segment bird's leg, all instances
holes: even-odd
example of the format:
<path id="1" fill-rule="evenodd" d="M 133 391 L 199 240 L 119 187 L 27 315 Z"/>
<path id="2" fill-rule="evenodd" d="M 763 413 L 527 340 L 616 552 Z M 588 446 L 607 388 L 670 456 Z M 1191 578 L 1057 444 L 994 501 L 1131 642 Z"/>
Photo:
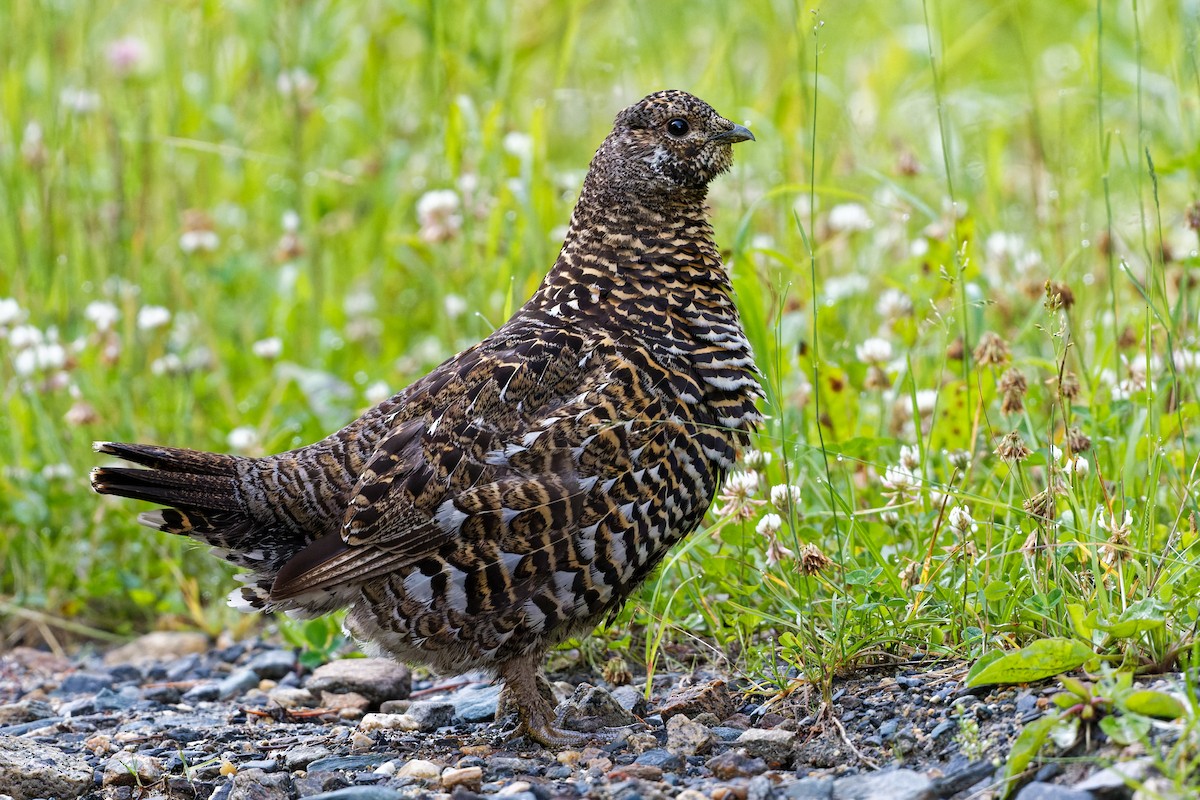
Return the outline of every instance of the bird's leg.
<path id="1" fill-rule="evenodd" d="M 501 665 L 498 672 L 505 682 L 499 703 L 497 719 L 515 708 L 519 719 L 519 725 L 514 735 L 525 735 L 546 747 L 553 748 L 582 745 L 591 738 L 588 734 L 561 729 L 554 711 L 555 706 L 553 693 L 549 683 L 541 671 L 541 652 L 509 660 Z"/>

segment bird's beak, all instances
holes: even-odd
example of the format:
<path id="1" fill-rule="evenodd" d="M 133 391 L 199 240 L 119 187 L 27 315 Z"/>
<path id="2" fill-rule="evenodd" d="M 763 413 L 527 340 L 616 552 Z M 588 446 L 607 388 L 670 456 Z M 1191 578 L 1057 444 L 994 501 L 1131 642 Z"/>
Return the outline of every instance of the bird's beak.
<path id="1" fill-rule="evenodd" d="M 713 134 L 709 137 L 710 141 L 733 144 L 738 142 L 755 140 L 753 133 L 747 128 L 741 125 L 734 125 L 731 129 Z"/>

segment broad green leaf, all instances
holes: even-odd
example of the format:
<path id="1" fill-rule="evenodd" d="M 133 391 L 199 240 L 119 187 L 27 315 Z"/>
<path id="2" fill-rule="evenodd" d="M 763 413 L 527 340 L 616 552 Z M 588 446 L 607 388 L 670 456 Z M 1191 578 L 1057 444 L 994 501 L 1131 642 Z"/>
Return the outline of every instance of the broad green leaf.
<path id="1" fill-rule="evenodd" d="M 1079 679 L 1066 675 L 1062 675 L 1059 679 L 1063 685 L 1065 690 L 1077 698 L 1088 698 L 1092 694 L 1089 686 Z"/>
<path id="2" fill-rule="evenodd" d="M 973 674 L 969 674 L 966 684 L 968 687 L 1004 683 L 1028 683 L 1078 668 L 1093 656 L 1092 650 L 1075 639 L 1051 638 L 1036 641 L 1024 648 L 1004 655 Z"/>
<path id="3" fill-rule="evenodd" d="M 993 650 L 982 655 L 970 668 L 966 677 L 966 686 L 974 685 L 971 682 L 974 676 L 989 665 L 1004 656 L 1005 652 L 1001 650 Z"/>
<path id="4" fill-rule="evenodd" d="M 1186 707 L 1176 698 L 1164 692 L 1153 690 L 1138 690 L 1125 695 L 1120 701 L 1120 705 L 1127 711 L 1132 713 L 1160 719 L 1173 720 L 1182 717 L 1186 712 Z"/>
<path id="5" fill-rule="evenodd" d="M 1008 582 L 997 580 L 993 580 L 986 585 L 984 589 L 984 597 L 991 602 L 995 602 L 1003 599 L 1009 596 L 1012 590 L 1011 586 Z"/>
<path id="6" fill-rule="evenodd" d="M 1100 729 L 1115 742 L 1121 745 L 1129 745 L 1143 740 L 1149 734 L 1150 722 L 1148 718 L 1134 714 L 1107 715 L 1099 721 Z"/>
<path id="7" fill-rule="evenodd" d="M 1050 732 L 1059 722 L 1058 715 L 1046 715 L 1025 726 L 1014 742 L 1006 763 L 1003 777 L 1006 783 L 1001 798 L 1007 798 L 1015 786 L 1015 781 L 1024 771 L 1041 750 Z"/>
<path id="8" fill-rule="evenodd" d="M 1087 610 L 1080 604 L 1072 603 L 1067 605 L 1067 610 L 1073 627 L 1078 638 L 1084 641 L 1091 641 L 1093 628 L 1088 617 Z"/>

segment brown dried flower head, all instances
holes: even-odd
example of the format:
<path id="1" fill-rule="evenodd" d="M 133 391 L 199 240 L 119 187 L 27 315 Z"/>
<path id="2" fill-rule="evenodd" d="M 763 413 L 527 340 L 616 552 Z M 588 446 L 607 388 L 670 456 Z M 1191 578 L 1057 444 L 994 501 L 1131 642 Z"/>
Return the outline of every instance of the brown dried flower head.
<path id="1" fill-rule="evenodd" d="M 1051 311 L 1061 309 L 1070 310 L 1076 301 L 1073 292 L 1065 282 L 1048 280 L 1045 282 L 1046 306 Z"/>
<path id="2" fill-rule="evenodd" d="M 1044 524 L 1054 519 L 1056 510 L 1054 492 L 1048 488 L 1024 501 L 1023 508 L 1037 521 Z"/>
<path id="3" fill-rule="evenodd" d="M 1011 368 L 1002 375 L 998 387 L 1003 394 L 1001 408 L 1002 412 L 1006 414 L 1020 414 L 1024 411 L 1023 399 L 1027 391 L 1027 380 L 1023 372 L 1017 368 Z"/>
<path id="4" fill-rule="evenodd" d="M 807 543 L 802 550 L 798 562 L 798 567 L 799 571 L 806 575 L 814 575 L 820 572 L 826 568 L 833 562 L 812 543 Z"/>
<path id="5" fill-rule="evenodd" d="M 1065 370 L 1057 381 L 1058 385 L 1057 389 L 1059 397 L 1069 403 L 1074 401 L 1079 395 L 1081 390 L 1081 386 L 1077 376 L 1073 371 Z"/>
<path id="6" fill-rule="evenodd" d="M 1073 454 L 1078 454 L 1086 452 L 1091 448 L 1091 439 L 1078 427 L 1071 427 L 1066 432 L 1065 441 L 1068 451 Z"/>
<path id="7" fill-rule="evenodd" d="M 983 333 L 973 353 L 974 360 L 981 366 L 993 366 L 1005 364 L 1011 359 L 1011 353 L 1008 343 L 996 333 L 990 331 Z"/>
<path id="8" fill-rule="evenodd" d="M 1010 464 L 1024 461 L 1032 452 L 1026 445 L 1018 432 L 1014 430 L 1002 438 L 995 452 L 1003 461 Z"/>

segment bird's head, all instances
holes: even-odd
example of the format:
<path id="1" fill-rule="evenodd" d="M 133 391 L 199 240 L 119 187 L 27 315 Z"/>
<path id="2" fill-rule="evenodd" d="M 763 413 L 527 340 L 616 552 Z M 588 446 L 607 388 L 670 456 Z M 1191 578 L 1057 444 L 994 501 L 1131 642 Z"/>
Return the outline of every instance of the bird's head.
<path id="1" fill-rule="evenodd" d="M 704 101 L 682 90 L 665 90 L 649 95 L 617 115 L 612 132 L 600 147 L 592 164 L 590 178 L 604 194 L 668 195 L 683 192 L 702 191 L 712 179 L 729 169 L 732 163 L 732 143 L 755 139 L 747 128 L 722 117 Z"/>

